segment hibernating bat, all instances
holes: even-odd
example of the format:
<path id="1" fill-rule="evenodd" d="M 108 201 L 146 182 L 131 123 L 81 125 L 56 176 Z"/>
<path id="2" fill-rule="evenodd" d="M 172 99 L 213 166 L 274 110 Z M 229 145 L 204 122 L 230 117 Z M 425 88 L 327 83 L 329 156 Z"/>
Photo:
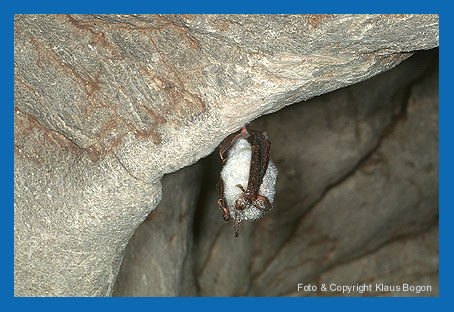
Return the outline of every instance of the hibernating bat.
<path id="1" fill-rule="evenodd" d="M 266 133 L 254 130 L 244 126 L 237 132 L 231 134 L 224 139 L 220 146 L 219 154 L 223 164 L 220 176 L 219 187 L 220 197 L 218 204 L 222 211 L 224 220 L 228 221 L 232 216 L 235 235 L 237 238 L 239 233 L 239 226 L 241 221 L 254 220 L 261 218 L 265 211 L 272 209 L 272 205 L 274 197 L 275 185 L 277 178 L 277 169 L 270 158 L 270 142 Z"/>

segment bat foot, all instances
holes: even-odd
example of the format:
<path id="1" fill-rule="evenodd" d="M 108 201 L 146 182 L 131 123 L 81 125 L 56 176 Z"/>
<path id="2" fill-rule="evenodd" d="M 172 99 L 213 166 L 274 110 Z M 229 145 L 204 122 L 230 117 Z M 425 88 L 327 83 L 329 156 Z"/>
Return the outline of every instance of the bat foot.
<path id="1" fill-rule="evenodd" d="M 228 209 L 223 205 L 222 200 L 223 199 L 219 199 L 218 201 L 218 205 L 220 209 L 221 209 L 223 213 L 223 217 L 224 221 L 228 221 L 230 218 L 230 213 Z"/>

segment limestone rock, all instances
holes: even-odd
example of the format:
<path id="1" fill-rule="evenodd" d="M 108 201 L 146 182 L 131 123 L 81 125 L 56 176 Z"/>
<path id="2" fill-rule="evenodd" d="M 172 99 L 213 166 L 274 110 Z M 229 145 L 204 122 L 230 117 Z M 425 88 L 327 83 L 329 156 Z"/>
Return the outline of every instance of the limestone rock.
<path id="1" fill-rule="evenodd" d="M 427 230 L 400 237 L 395 240 L 389 242 L 377 250 L 352 261 L 337 265 L 321 274 L 317 281 L 313 281 L 308 284 L 317 286 L 318 292 L 295 292 L 287 296 L 369 296 L 402 296 L 406 297 L 421 296 L 438 296 L 438 282 L 439 278 L 438 261 L 438 225 Z M 343 285 L 366 285 L 363 292 L 359 291 L 343 292 L 337 291 L 335 287 Z M 327 286 L 326 291 L 320 291 L 323 284 Z"/>
<path id="2" fill-rule="evenodd" d="M 111 294 L 126 245 L 136 229 L 161 200 L 161 176 L 191 164 L 211 153 L 225 136 L 261 115 L 274 112 L 286 106 L 366 79 L 391 68 L 410 56 L 412 51 L 438 47 L 438 15 L 250 15 L 16 15 L 14 24 L 15 74 L 14 200 L 15 296 L 106 296 Z M 386 127 L 377 120 L 377 126 L 357 126 L 365 141 L 373 142 L 374 131 Z M 261 259 L 254 270 L 262 271 Z M 349 171 L 344 163 L 338 171 Z M 239 272 L 248 272 L 242 267 L 236 267 Z M 359 156 L 345 155 L 348 160 Z M 234 293 L 240 285 L 231 286 Z M 182 240 L 180 246 L 190 246 Z M 331 176 L 327 181 L 337 180 Z"/>
<path id="3" fill-rule="evenodd" d="M 162 189 L 165 194 L 156 209 L 143 223 L 136 231 L 128 243 L 120 272 L 113 292 L 113 296 L 192 296 L 197 294 L 192 273 L 192 243 L 195 211 L 202 183 L 202 176 L 203 168 L 200 162 L 187 168 L 165 176 L 162 181 Z"/>
<path id="4" fill-rule="evenodd" d="M 312 280 L 321 272 L 339 263 L 344 263 L 376 250 L 388 242 L 396 238 L 427 230 L 436 225 L 438 221 L 438 98 L 436 73 L 421 84 L 415 85 L 412 89 L 404 115 L 393 124 L 389 132 L 384 134 L 377 148 L 366 159 L 359 163 L 354 172 L 339 184 L 328 189 L 322 199 L 313 206 L 293 227 L 292 235 L 270 259 L 264 268 L 256 277 L 251 292 L 262 295 L 281 294 L 291 290 L 298 281 Z M 435 251 L 439 241 L 434 240 L 430 248 Z M 439 254 L 432 253 L 429 257 L 435 262 Z M 406 275 L 398 277 L 405 281 Z M 432 265 L 431 272 L 436 271 Z M 261 236 L 259 231 L 257 238 Z"/>
<path id="5" fill-rule="evenodd" d="M 428 230 L 438 223 L 438 107 L 437 72 L 410 89 L 408 84 L 419 75 L 413 68 L 418 68 L 420 73 L 439 64 L 424 59 L 411 59 L 393 70 L 368 81 L 320 97 L 303 104 L 294 105 L 279 112 L 256 120 L 250 127 L 266 129 L 272 141 L 272 156 L 281 174 L 277 184 L 274 210 L 257 223 L 242 225 L 250 230 L 243 235 L 241 245 L 232 252 L 232 236 L 230 227 L 222 226 L 222 220 L 216 221 L 219 214 L 213 207 L 216 195 L 211 195 L 203 214 L 203 239 L 197 240 L 195 246 L 198 255 L 196 277 L 199 283 L 200 295 L 211 296 L 251 295 L 260 296 L 273 296 L 286 295 L 295 290 L 297 283 L 314 282 L 321 273 L 334 268 L 339 264 L 355 260 L 400 237 Z M 436 249 L 437 241 L 432 241 L 427 258 L 436 263 L 439 255 L 431 251 Z M 219 269 L 219 266 L 242 267 L 242 263 L 247 269 L 246 273 Z M 420 256 L 408 254 L 411 259 Z M 433 264 L 429 272 L 435 272 Z M 238 278 L 243 281 L 238 286 Z"/>
<path id="6" fill-rule="evenodd" d="M 149 232 L 138 247 L 134 238 L 128 248 L 118 281 L 123 290 L 114 292 L 115 296 L 136 296 L 145 294 L 143 289 L 135 289 L 143 282 L 127 273 L 132 270 L 148 276 L 156 274 L 156 269 L 146 263 L 129 263 L 128 259 L 155 259 L 147 262 L 164 261 L 161 270 L 180 272 L 179 285 L 169 290 L 169 294 L 187 295 L 197 288 L 197 295 L 208 296 L 255 295 L 316 296 L 362 295 L 373 296 L 436 296 L 438 292 L 438 256 L 437 205 L 438 139 L 436 51 L 416 55 L 393 70 L 367 81 L 285 109 L 277 113 L 259 118 L 250 126 L 267 130 L 272 141 L 272 155 L 281 173 L 274 210 L 257 223 L 243 222 L 239 239 L 233 239 L 232 225 L 223 221 L 221 211 L 215 206 L 218 196 L 214 188 L 220 172 L 218 155 L 215 153 L 197 164 L 206 169 L 194 218 L 193 237 L 184 236 L 191 244 L 193 251 L 187 254 L 194 267 L 175 267 L 166 252 L 153 252 L 163 244 L 150 245 L 155 239 L 151 229 L 157 226 L 145 221 L 136 233 Z M 335 292 L 295 292 L 297 283 L 311 284 L 320 287 L 322 283 L 348 285 L 363 283 L 373 284 L 374 290 L 363 293 L 340 294 Z M 432 292 L 381 291 L 375 290 L 375 283 L 390 285 L 431 285 Z M 168 176 L 176 180 L 195 169 L 191 166 Z M 163 202 L 178 196 L 176 185 L 169 192 L 163 191 Z M 159 295 L 160 286 L 146 288 L 149 294 Z M 166 221 L 161 220 L 158 225 L 176 226 L 170 216 Z M 186 204 L 177 200 L 172 204 L 177 211 Z M 182 181 L 179 189 L 186 190 L 187 181 Z M 167 207 L 160 204 L 154 214 Z M 427 71 L 433 73 L 421 81 Z"/>

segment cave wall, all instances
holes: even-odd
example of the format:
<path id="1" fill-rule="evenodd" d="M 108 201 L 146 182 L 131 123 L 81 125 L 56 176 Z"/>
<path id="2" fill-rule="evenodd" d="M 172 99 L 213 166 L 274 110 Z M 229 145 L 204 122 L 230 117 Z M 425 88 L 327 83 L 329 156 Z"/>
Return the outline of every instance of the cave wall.
<path id="1" fill-rule="evenodd" d="M 188 182 L 194 190 L 181 191 L 174 186 L 175 201 L 169 204 L 171 211 L 150 216 L 162 199 L 162 180 L 166 175 L 193 164 L 212 153 L 224 137 L 261 116 L 269 115 L 291 105 L 368 79 L 393 68 L 419 51 L 437 48 L 439 39 L 438 15 L 405 14 L 401 15 L 53 15 L 19 14 L 14 16 L 14 295 L 19 296 L 111 296 L 128 245 L 145 219 L 158 219 L 153 226 L 163 231 L 154 238 L 154 248 L 174 235 L 173 243 L 179 251 L 162 251 L 160 259 L 152 258 L 156 273 L 142 278 L 155 284 L 146 292 L 141 285 L 122 287 L 152 295 L 272 294 L 264 285 L 273 283 L 273 273 L 282 274 L 281 259 L 264 250 L 277 248 L 290 239 L 294 231 L 308 231 L 306 226 L 287 221 L 289 217 L 272 218 L 287 211 L 296 222 L 327 192 L 326 185 L 336 185 L 376 144 L 400 110 L 394 102 L 406 94 L 391 95 L 387 87 L 352 93 L 351 103 L 361 102 L 373 93 L 383 100 L 373 105 L 351 106 L 344 100 L 338 105 L 312 106 L 314 118 L 301 113 L 300 123 L 306 125 L 299 136 L 304 153 L 295 151 L 295 144 L 288 146 L 288 155 L 279 155 L 279 141 L 294 132 L 287 121 L 281 123 L 282 131 L 269 130 L 273 143 L 273 157 L 280 163 L 281 171 L 275 210 L 257 224 L 242 226 L 240 241 L 230 241 L 231 247 L 211 243 L 231 240 L 230 225 L 219 223 L 216 209 L 202 212 L 203 201 L 209 206 L 213 201 L 207 193 L 213 186 L 211 182 L 198 186 L 200 179 Z M 345 257 L 347 235 L 335 243 L 322 228 L 313 228 L 328 244 L 320 245 L 316 254 L 322 255 L 339 245 L 323 265 L 309 270 L 315 274 L 297 273 L 294 278 L 310 279 Z M 304 198 L 294 197 L 293 190 L 281 191 L 287 178 L 303 189 Z M 223 249 L 243 262 L 241 266 L 228 261 L 221 265 Z M 415 178 L 407 177 L 416 185 L 412 190 L 405 182 L 400 187 L 416 194 L 421 187 Z M 290 292 L 293 288 L 281 284 L 274 292 L 279 295 Z M 373 239 L 370 246 L 371 251 L 392 236 L 385 236 L 382 241 Z M 266 227 L 261 240 L 250 238 L 261 231 L 254 228 Z M 341 131 L 341 136 L 317 127 L 323 126 Z M 278 206 L 287 200 L 294 200 L 283 209 Z M 284 228 L 278 236 L 273 233 L 281 224 Z M 154 283 L 161 269 L 162 283 Z M 286 257 L 289 249 L 283 248 L 279 256 Z M 357 247 L 364 243 L 357 238 L 352 244 Z M 205 194 L 206 201 L 200 200 L 198 193 Z M 198 274 L 186 274 L 194 267 Z M 358 117 L 358 123 L 353 122 L 351 115 Z M 389 89 L 395 88 L 389 80 Z M 331 104 L 339 102 L 332 97 Z M 244 273 L 244 279 L 235 278 Z"/>
<path id="2" fill-rule="evenodd" d="M 138 229 L 128 245 L 114 292 L 115 296 L 262 296 L 438 296 L 438 50 L 418 53 L 392 70 L 364 82 L 335 91 L 257 119 L 249 127 L 266 131 L 272 143 L 271 155 L 279 171 L 274 209 L 257 222 L 243 222 L 240 227 L 240 238 L 234 239 L 232 222 L 224 222 L 217 202 L 216 184 L 219 178 L 220 160 L 217 151 L 193 165 L 165 176 L 163 180 L 163 200 Z M 334 291 L 320 291 L 322 283 L 342 285 L 373 284 L 372 290 L 344 294 Z M 430 285 L 433 289 L 422 293 L 376 289 L 375 284 L 404 285 Z M 317 292 L 297 292 L 298 283 L 317 286 Z M 174 233 L 181 233 L 176 241 Z"/>

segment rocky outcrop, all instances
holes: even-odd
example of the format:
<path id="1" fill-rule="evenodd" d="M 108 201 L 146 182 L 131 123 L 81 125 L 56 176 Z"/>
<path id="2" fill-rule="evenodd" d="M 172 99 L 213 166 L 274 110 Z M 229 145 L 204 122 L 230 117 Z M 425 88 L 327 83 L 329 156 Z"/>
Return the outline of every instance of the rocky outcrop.
<path id="1" fill-rule="evenodd" d="M 366 79 L 391 68 L 410 56 L 413 51 L 438 47 L 438 15 L 310 15 L 284 16 L 192 15 L 188 16 L 48 15 L 15 15 L 15 160 L 14 164 L 15 186 L 15 296 L 105 296 L 111 294 L 126 245 L 136 229 L 161 200 L 161 178 L 210 154 L 224 137 L 259 116 L 277 111 L 286 106 Z M 174 242 L 182 250 L 152 257 L 157 272 L 163 272 L 164 286 L 151 286 L 143 295 L 216 294 L 268 295 L 265 284 L 270 283 L 277 258 L 262 250 L 282 246 L 299 227 L 295 224 L 287 226 L 281 235 L 266 230 L 261 240 L 250 238 L 259 233 L 251 225 L 238 242 L 230 241 L 229 255 L 239 254 L 244 264 L 254 259 L 251 268 L 232 263 L 221 267 L 208 250 L 215 244 L 201 238 L 219 224 L 207 214 L 198 215 L 194 205 L 200 185 L 204 188 L 215 187 L 194 179 L 187 191 L 174 190 L 173 211 L 155 225 L 156 240 L 148 246 L 155 246 L 175 235 Z M 294 181 L 293 187 L 304 189 L 304 198 L 293 196 L 294 189 L 281 190 L 281 196 L 293 201 L 288 210 L 280 208 L 276 197 L 276 214 L 288 214 L 298 221 L 327 191 L 326 186 L 334 185 L 375 148 L 379 139 L 400 109 L 393 101 L 404 96 L 394 84 L 408 84 L 412 78 L 385 82 L 380 92 L 364 88 L 355 95 L 361 101 L 370 94 L 375 94 L 375 105 L 352 106 L 334 97 L 325 105 L 307 103 L 302 105 L 313 112 L 288 115 L 305 125 L 304 133 L 313 133 L 320 144 L 309 146 L 308 135 L 300 136 L 305 153 L 292 149 L 281 155 L 281 179 Z M 197 292 L 189 291 L 192 287 L 175 286 L 182 280 L 190 284 L 191 278 L 182 278 L 194 266 L 199 272 L 193 282 L 199 286 Z M 257 227 L 278 228 L 286 218 L 267 218 Z M 232 280 L 219 279 L 228 286 L 207 287 L 217 277 L 211 272 L 217 269 L 218 274 L 231 275 Z M 293 133 L 292 122 L 280 123 L 280 133 Z M 164 263 L 167 258 L 174 262 L 176 271 L 169 275 Z M 280 136 L 267 129 L 273 139 L 273 153 Z M 292 290 L 282 285 L 275 294 L 283 294 Z M 344 257 L 343 253 L 333 253 L 333 263 Z M 239 272 L 250 277 L 233 281 Z M 331 129 L 345 133 L 341 140 Z M 384 242 L 376 241 L 369 248 L 375 248 Z M 215 255 L 222 258 L 224 245 Z M 179 200 L 187 204 L 186 208 L 176 205 Z M 304 167 L 304 177 L 295 173 Z M 191 236 L 200 237 L 193 246 Z M 193 251 L 199 255 L 193 258 L 187 254 Z M 166 222 L 171 220 L 177 225 L 169 227 Z M 170 234 L 164 230 L 171 228 L 177 232 Z M 157 275 L 146 277 L 155 282 Z M 302 277 L 310 280 L 315 274 Z M 157 210 L 149 218 L 155 219 Z M 319 248 L 333 248 L 327 244 Z"/>

